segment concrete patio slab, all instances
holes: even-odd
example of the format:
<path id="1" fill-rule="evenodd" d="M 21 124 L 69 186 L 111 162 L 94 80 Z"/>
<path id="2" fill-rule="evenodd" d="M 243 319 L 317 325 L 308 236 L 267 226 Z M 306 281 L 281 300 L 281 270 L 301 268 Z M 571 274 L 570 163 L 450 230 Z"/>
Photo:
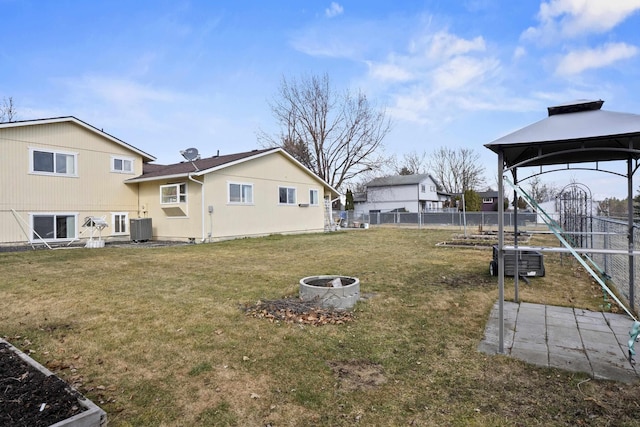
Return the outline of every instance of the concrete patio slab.
<path id="1" fill-rule="evenodd" d="M 628 315 L 588 311 L 586 310 L 527 303 L 515 303 L 505 301 L 503 306 L 504 318 L 504 354 L 535 365 L 568 370 L 574 372 L 583 372 L 594 378 L 633 383 L 640 381 L 640 376 L 634 366 L 628 359 L 628 340 L 633 321 Z M 496 302 L 491 312 L 486 326 L 484 339 L 479 343 L 478 350 L 488 354 L 497 354 L 499 343 L 499 327 L 498 302 Z M 640 344 L 635 349 L 640 352 Z"/>

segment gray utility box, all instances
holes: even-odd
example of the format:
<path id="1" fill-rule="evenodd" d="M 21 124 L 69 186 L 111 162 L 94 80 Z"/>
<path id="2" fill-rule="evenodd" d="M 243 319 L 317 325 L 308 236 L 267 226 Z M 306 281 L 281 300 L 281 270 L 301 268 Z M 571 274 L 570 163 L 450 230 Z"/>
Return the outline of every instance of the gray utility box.
<path id="1" fill-rule="evenodd" d="M 515 252 L 510 251 L 505 252 L 504 259 L 505 264 L 504 269 L 505 276 L 515 276 L 516 256 L 518 257 L 518 274 L 520 277 L 543 276 L 545 275 L 545 271 L 543 257 L 542 253 L 537 251 L 523 251 Z M 490 264 L 489 269 L 492 276 L 498 276 L 498 249 L 497 245 L 493 245 L 493 258 Z"/>
<path id="2" fill-rule="evenodd" d="M 148 241 L 152 239 L 152 222 L 151 218 L 139 218 L 135 219 L 130 219 L 130 239 L 137 242 L 142 241 Z"/>

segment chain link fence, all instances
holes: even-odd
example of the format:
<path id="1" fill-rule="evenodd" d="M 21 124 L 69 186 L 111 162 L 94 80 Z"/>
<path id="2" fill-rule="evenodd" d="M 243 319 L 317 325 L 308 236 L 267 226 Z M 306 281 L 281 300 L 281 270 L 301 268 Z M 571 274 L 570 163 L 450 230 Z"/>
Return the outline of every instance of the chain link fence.
<path id="1" fill-rule="evenodd" d="M 591 224 L 592 231 L 590 239 L 586 242 L 588 247 L 595 249 L 602 249 L 624 251 L 629 251 L 628 224 L 625 222 L 604 217 L 592 217 Z M 631 287 L 631 282 L 629 279 L 629 254 L 593 254 L 591 257 L 601 268 L 614 284 L 617 291 L 630 301 Z M 634 307 L 638 307 L 640 302 L 640 296 L 638 293 L 637 284 L 640 284 L 640 266 L 638 258 L 634 256 Z M 634 238 L 634 250 L 639 250 L 640 246 L 640 229 L 636 224 L 633 228 Z"/>
<path id="2" fill-rule="evenodd" d="M 347 211 L 340 212 L 339 223 L 341 227 L 367 227 L 371 225 L 386 225 L 409 226 L 441 226 L 478 227 L 482 226 L 491 227 L 498 225 L 498 212 L 491 211 L 483 212 L 463 212 L 453 209 L 448 211 L 415 213 L 405 212 L 388 212 L 366 213 Z M 536 214 L 528 212 L 518 212 L 517 217 L 518 225 L 523 226 L 536 221 Z M 504 212 L 504 225 L 511 228 L 515 223 L 515 216 L 513 212 Z"/>
<path id="3" fill-rule="evenodd" d="M 402 227 L 407 226 L 419 227 L 445 226 L 489 228 L 498 226 L 498 212 L 460 212 L 456 210 L 418 213 L 396 212 L 362 213 L 351 211 L 341 211 L 336 222 L 342 227 L 366 228 L 381 225 Z M 603 217 L 586 217 L 574 222 L 579 225 L 579 230 L 569 230 L 565 223 L 565 231 L 578 231 L 585 234 L 575 234 L 569 239 L 575 246 L 585 248 L 615 250 L 624 252 L 628 251 L 628 224 L 624 221 Z M 618 293 L 628 301 L 630 300 L 629 257 L 626 253 L 618 254 L 591 254 L 591 259 L 603 270 Z M 640 259 L 634 257 L 634 308 L 640 307 L 640 292 L 637 285 L 640 284 Z M 518 212 L 517 217 L 518 227 L 525 231 L 527 226 L 536 224 L 537 214 L 529 212 Z M 516 219 L 513 212 L 504 212 L 504 227 L 513 227 Z M 636 225 L 633 230 L 635 251 L 640 250 L 640 226 Z"/>

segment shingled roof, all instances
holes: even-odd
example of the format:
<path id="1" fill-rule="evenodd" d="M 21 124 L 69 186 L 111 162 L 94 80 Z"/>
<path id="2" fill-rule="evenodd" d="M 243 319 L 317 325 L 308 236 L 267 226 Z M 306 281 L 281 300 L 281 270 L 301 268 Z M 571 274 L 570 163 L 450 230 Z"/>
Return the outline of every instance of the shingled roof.
<path id="1" fill-rule="evenodd" d="M 143 174 L 135 178 L 130 179 L 126 182 L 139 182 L 171 177 L 183 177 L 192 174 L 199 175 L 210 172 L 211 170 L 231 165 L 248 159 L 254 157 L 258 157 L 262 155 L 280 150 L 279 148 L 267 148 L 269 149 L 256 150 L 226 155 L 222 155 L 199 159 L 192 162 L 186 161 L 168 165 L 164 165 L 149 163 L 143 165 Z"/>

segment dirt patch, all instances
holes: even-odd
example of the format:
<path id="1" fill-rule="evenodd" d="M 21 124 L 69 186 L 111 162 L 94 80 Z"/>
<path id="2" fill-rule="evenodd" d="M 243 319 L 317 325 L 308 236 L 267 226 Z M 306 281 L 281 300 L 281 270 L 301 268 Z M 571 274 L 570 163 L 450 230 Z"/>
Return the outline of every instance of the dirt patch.
<path id="1" fill-rule="evenodd" d="M 55 375 L 48 376 L 23 360 L 6 343 L 0 342 L 0 425 L 5 426 L 44 427 L 49 426 L 78 414 L 86 409 L 77 403 L 81 395 L 72 389 L 68 385 Z"/>
<path id="2" fill-rule="evenodd" d="M 371 389 L 386 383 L 387 382 L 382 365 L 366 360 L 353 360 L 349 361 L 339 361 L 327 362 L 338 379 L 338 386 L 341 391 L 353 391 Z"/>
<path id="3" fill-rule="evenodd" d="M 465 274 L 455 274 L 444 276 L 440 276 L 437 280 L 436 285 L 453 289 L 462 288 L 474 288 L 486 286 L 486 287 L 495 286 L 495 281 L 489 276 L 484 276 L 480 274 L 463 273 Z"/>

